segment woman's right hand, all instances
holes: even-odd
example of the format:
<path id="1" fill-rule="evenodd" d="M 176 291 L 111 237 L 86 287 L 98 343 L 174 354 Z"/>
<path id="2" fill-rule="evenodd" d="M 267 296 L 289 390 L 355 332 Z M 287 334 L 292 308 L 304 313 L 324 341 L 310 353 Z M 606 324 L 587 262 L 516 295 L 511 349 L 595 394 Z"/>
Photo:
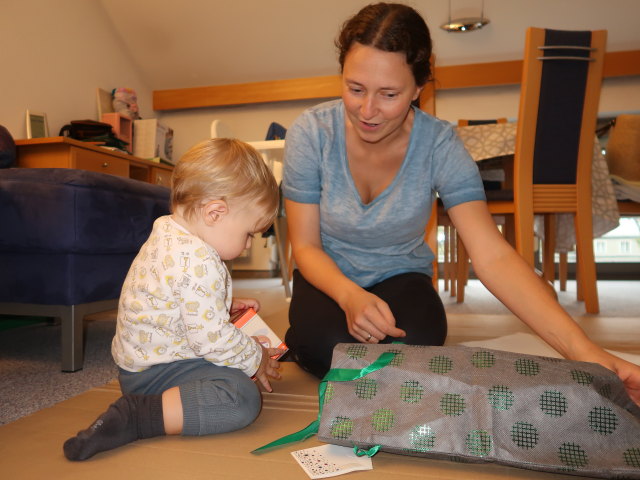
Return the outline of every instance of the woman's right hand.
<path id="1" fill-rule="evenodd" d="M 345 312 L 349 333 L 360 342 L 376 343 L 388 336 L 403 337 L 407 335 L 403 330 L 396 328 L 396 323 L 387 303 L 375 295 L 368 292 L 346 278 L 334 262 L 323 249 L 320 232 L 320 212 L 318 204 L 303 204 L 287 199 L 285 201 L 290 238 L 296 263 L 307 281 L 336 301 Z"/>
<path id="2" fill-rule="evenodd" d="M 406 332 L 396 327 L 396 321 L 387 303 L 375 295 L 360 288 L 359 291 L 352 293 L 342 307 L 345 312 L 349 333 L 357 340 L 363 343 L 377 343 L 388 336 L 395 337 L 406 337 Z"/>

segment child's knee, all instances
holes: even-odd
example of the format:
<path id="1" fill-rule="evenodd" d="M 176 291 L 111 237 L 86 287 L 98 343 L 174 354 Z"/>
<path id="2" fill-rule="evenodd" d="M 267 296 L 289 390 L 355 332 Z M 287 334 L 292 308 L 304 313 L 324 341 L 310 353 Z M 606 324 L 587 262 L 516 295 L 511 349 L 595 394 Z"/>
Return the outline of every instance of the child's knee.
<path id="1" fill-rule="evenodd" d="M 262 406 L 262 396 L 257 386 L 253 381 L 249 380 L 249 382 L 243 382 L 239 384 L 237 408 L 239 412 L 239 418 L 243 418 L 246 419 L 246 423 L 243 427 L 248 425 L 254 421 L 260 413 Z"/>
<path id="2" fill-rule="evenodd" d="M 183 435 L 202 435 L 227 432 L 244 428 L 255 420 L 261 410 L 261 395 L 256 385 L 246 375 L 242 374 L 233 378 L 210 380 L 201 380 L 190 385 L 181 385 L 181 391 L 184 413 L 184 420 Z"/>

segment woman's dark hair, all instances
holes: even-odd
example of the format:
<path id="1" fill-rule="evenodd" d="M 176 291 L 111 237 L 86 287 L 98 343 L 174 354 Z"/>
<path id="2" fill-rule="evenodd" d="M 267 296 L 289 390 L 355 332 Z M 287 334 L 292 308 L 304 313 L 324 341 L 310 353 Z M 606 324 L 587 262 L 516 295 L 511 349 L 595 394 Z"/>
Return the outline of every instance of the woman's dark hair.
<path id="1" fill-rule="evenodd" d="M 432 52 L 432 45 L 429 30 L 424 20 L 417 11 L 408 6 L 394 3 L 378 3 L 366 6 L 345 22 L 335 43 L 339 53 L 339 62 L 342 71 L 347 53 L 355 42 L 387 52 L 399 52 L 405 54 L 407 63 L 410 67 L 417 85 L 422 86 L 430 79 L 431 73 L 430 57 Z"/>

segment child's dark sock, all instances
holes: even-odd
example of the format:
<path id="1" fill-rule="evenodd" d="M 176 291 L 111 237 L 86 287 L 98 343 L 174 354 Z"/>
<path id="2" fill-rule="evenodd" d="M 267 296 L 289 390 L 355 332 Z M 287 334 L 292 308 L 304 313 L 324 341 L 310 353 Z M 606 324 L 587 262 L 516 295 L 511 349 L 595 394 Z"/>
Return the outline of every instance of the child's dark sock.
<path id="1" fill-rule="evenodd" d="M 126 444 L 139 439 L 148 438 L 165 434 L 162 407 L 162 395 L 130 395 L 126 394 L 110 405 L 108 409 L 96 419 L 91 426 L 65 442 L 63 448 L 66 458 L 70 460 L 85 460 L 99 452 L 109 450 Z"/>

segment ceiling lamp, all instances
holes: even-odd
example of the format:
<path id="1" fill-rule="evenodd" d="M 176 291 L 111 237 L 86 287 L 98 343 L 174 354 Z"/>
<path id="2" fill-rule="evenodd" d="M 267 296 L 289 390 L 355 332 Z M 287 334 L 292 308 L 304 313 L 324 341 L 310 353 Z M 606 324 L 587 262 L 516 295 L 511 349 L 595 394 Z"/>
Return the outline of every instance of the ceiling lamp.
<path id="1" fill-rule="evenodd" d="M 489 19 L 484 17 L 484 0 L 482 0 L 480 15 L 480 17 L 471 17 L 455 19 L 451 19 L 451 0 L 449 0 L 449 18 L 448 22 L 441 25 L 441 28 L 449 32 L 466 32 L 480 29 L 489 23 Z"/>

